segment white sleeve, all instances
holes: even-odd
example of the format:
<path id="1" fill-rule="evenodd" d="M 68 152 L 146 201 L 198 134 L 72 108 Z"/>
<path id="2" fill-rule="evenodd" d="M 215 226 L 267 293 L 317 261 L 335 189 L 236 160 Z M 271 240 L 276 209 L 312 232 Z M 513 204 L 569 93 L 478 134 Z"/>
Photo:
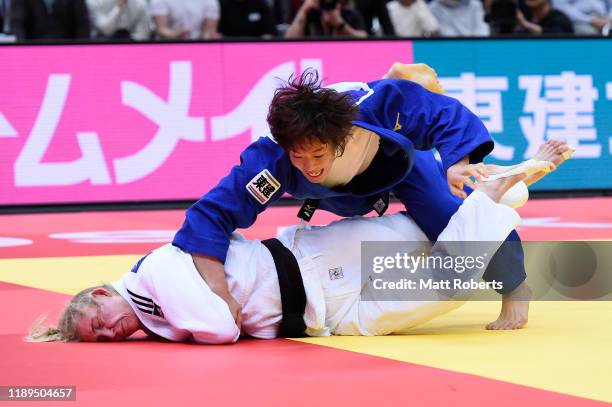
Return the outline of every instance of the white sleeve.
<path id="1" fill-rule="evenodd" d="M 183 329 L 191 332 L 194 341 L 201 344 L 223 344 L 236 342 L 240 334 L 240 330 L 236 325 L 227 305 L 222 299 L 215 294 L 202 281 L 202 285 L 208 290 L 188 290 L 188 293 L 182 292 L 177 292 L 178 295 L 173 296 L 171 307 L 166 306 L 165 311 L 165 316 L 169 323 L 179 329 Z M 191 295 L 198 292 L 198 300 L 190 299 Z"/>
<path id="2" fill-rule="evenodd" d="M 191 256 L 175 247 L 171 246 L 164 255 L 154 260 L 156 269 L 152 276 L 155 293 L 163 311 L 165 319 L 175 328 L 189 331 L 196 343 L 217 344 L 232 343 L 238 340 L 241 331 L 236 324 L 227 304 L 209 288 L 195 268 Z"/>

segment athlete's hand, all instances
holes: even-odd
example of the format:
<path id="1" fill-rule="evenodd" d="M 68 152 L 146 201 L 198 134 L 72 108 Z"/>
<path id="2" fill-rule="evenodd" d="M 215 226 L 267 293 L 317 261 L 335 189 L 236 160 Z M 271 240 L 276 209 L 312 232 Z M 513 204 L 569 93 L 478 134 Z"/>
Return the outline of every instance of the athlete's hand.
<path id="1" fill-rule="evenodd" d="M 236 324 L 240 329 L 242 320 L 241 306 L 228 291 L 223 294 L 218 294 L 228 305 L 230 311 L 235 321 Z"/>
<path id="2" fill-rule="evenodd" d="M 469 164 L 469 157 L 467 156 L 447 169 L 447 179 L 450 190 L 452 194 L 464 199 L 468 196 L 463 189 L 465 184 L 466 185 L 475 190 L 476 186 L 472 178 L 478 182 L 482 182 L 482 177 L 489 176 L 490 167 L 482 163 L 474 164 Z"/>

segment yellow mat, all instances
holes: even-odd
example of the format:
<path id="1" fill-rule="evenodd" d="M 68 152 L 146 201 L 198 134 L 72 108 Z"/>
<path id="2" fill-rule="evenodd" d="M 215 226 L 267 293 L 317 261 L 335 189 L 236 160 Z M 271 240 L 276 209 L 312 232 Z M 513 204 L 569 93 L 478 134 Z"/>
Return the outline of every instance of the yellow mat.
<path id="1" fill-rule="evenodd" d="M 467 303 L 458 310 L 413 330 L 410 335 L 381 337 L 343 337 L 298 339 L 303 342 L 477 375 L 577 396 L 612 402 L 612 387 L 609 382 L 612 374 L 612 302 L 536 302 L 532 304 L 529 324 L 526 329 L 515 331 L 487 331 L 482 328 L 497 315 L 499 304 L 492 302 Z M 119 279 L 142 255 L 123 255 L 58 258 L 16 259 L 0 260 L 0 281 L 7 282 L 69 294 L 73 294 L 86 287 Z"/>

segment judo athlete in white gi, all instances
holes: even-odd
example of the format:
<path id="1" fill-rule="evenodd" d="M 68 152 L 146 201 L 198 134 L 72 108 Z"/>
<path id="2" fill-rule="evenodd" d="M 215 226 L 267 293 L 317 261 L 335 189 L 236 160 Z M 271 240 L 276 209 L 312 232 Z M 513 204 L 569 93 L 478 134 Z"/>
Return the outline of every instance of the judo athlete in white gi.
<path id="1" fill-rule="evenodd" d="M 35 341 L 61 340 L 68 341 L 121 341 L 141 328 L 151 336 L 173 341 L 191 341 L 204 344 L 219 344 L 236 342 L 242 334 L 266 340 L 277 337 L 283 312 L 277 271 L 270 251 L 258 240 L 247 240 L 234 233 L 230 244 L 225 268 L 231 293 L 242 305 L 243 318 L 241 327 L 237 326 L 226 302 L 213 292 L 198 273 L 190 254 L 170 244 L 160 247 L 141 259 L 122 279 L 111 286 L 94 287 L 77 294 L 62 314 L 57 328 L 34 328 L 28 339 Z M 530 164 L 514 167 L 502 178 L 482 183 L 462 204 L 432 247 L 424 233 L 410 217 L 403 213 L 374 218 L 356 217 L 335 222 L 327 226 L 302 229 L 295 227 L 284 231 L 278 238 L 286 248 L 290 249 L 298 263 L 306 295 L 304 318 L 307 336 L 345 335 L 383 335 L 401 332 L 458 307 L 462 302 L 446 300 L 443 294 L 432 291 L 427 301 L 363 301 L 360 297 L 363 285 L 361 273 L 361 241 L 413 241 L 415 253 L 445 254 L 444 242 L 487 241 L 492 243 L 489 259 L 519 222 L 519 216 L 513 208 L 497 203 L 510 187 L 531 174 L 549 171 L 554 165 L 549 162 L 530 160 Z M 331 274 L 329 270 L 341 270 L 341 276 Z M 419 270 L 423 277 L 427 277 L 428 270 Z M 474 278 L 480 278 L 486 266 Z"/>

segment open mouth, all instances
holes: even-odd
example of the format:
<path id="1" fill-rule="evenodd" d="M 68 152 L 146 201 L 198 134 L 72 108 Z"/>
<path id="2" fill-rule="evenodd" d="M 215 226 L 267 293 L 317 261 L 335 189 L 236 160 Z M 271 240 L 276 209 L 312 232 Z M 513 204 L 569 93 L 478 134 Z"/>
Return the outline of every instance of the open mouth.
<path id="1" fill-rule="evenodd" d="M 312 178 L 316 178 L 322 175 L 323 171 L 323 169 L 320 169 L 320 170 L 312 172 L 306 172 L 307 175 Z"/>

